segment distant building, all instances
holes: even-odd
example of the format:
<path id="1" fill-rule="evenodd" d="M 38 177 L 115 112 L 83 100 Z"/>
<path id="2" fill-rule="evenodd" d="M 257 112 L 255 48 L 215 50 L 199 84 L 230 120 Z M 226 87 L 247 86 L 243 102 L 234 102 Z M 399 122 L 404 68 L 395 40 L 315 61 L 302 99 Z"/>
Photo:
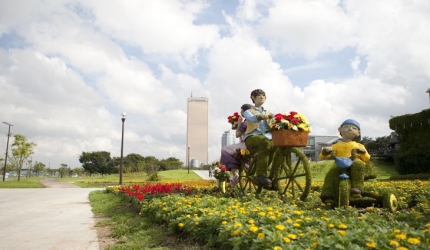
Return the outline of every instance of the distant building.
<path id="1" fill-rule="evenodd" d="M 227 145 L 231 145 L 236 143 L 236 132 L 233 130 L 228 130 L 230 131 L 225 131 L 222 136 L 221 141 L 221 147 L 223 147 Z"/>
<path id="2" fill-rule="evenodd" d="M 186 148 L 188 160 L 192 159 L 203 164 L 208 164 L 208 102 L 208 98 L 202 97 L 190 97 L 187 101 L 187 138 L 185 148 Z"/>
<path id="3" fill-rule="evenodd" d="M 339 136 L 319 136 L 309 135 L 308 141 L 308 145 L 306 147 L 302 148 L 303 151 L 309 160 L 313 161 L 317 161 L 319 160 L 318 156 L 321 151 L 323 147 L 330 146 L 337 142 L 340 138 Z"/>

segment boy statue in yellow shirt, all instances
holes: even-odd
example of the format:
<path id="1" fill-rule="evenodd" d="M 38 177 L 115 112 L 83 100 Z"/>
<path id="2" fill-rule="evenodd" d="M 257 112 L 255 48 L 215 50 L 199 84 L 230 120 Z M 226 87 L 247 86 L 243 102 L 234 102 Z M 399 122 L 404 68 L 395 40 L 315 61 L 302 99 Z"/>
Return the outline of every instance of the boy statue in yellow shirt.
<path id="1" fill-rule="evenodd" d="M 360 131 L 360 124 L 356 121 L 352 119 L 346 119 L 341 125 L 338 130 L 342 138 L 341 140 L 330 147 L 324 147 L 319 155 L 319 159 L 331 159 L 333 151 L 337 158 L 336 162 L 343 159 L 350 162 L 346 165 L 338 164 L 332 167 L 327 174 L 325 178 L 321 196 L 321 199 L 324 203 L 327 200 L 336 200 L 339 182 L 339 178 L 350 178 L 351 182 L 351 188 L 350 192 L 353 197 L 360 197 L 363 190 L 366 168 L 366 164 L 370 159 L 370 155 L 364 146 L 356 141 L 361 140 Z M 352 149 L 356 150 L 355 158 L 351 162 Z"/>

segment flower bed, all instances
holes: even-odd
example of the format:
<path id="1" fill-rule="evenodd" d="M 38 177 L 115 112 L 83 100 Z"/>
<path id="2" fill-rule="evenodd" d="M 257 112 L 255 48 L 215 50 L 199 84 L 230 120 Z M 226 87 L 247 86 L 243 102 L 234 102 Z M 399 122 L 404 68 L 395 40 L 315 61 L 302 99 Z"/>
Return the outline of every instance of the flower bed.
<path id="1" fill-rule="evenodd" d="M 140 202 L 142 216 L 147 216 L 160 223 L 167 223 L 172 231 L 187 235 L 201 242 L 206 242 L 207 246 L 228 249 L 332 249 L 334 245 L 342 249 L 426 249 L 430 242 L 430 181 L 394 181 L 389 182 L 368 182 L 366 187 L 370 190 L 381 190 L 386 188 L 395 190 L 400 204 L 400 210 L 393 214 L 383 208 L 371 207 L 363 209 L 350 208 L 330 210 L 322 204 L 319 199 L 321 183 L 313 183 L 313 190 L 310 194 L 306 203 L 298 200 L 291 200 L 284 202 L 277 199 L 276 193 L 264 190 L 258 199 L 251 195 L 240 198 L 227 198 L 226 196 L 201 194 L 198 189 L 191 193 L 176 193 L 159 197 L 155 197 L 145 202 Z"/>

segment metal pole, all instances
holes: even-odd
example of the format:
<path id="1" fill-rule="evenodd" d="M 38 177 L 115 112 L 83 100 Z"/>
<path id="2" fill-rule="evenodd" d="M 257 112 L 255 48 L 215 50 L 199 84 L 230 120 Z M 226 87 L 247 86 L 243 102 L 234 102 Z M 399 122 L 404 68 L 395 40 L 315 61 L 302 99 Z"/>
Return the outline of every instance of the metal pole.
<path id="1" fill-rule="evenodd" d="M 3 182 L 5 181 L 6 169 L 7 162 L 8 152 L 9 138 L 11 134 L 10 135 L 10 130 L 11 126 L 13 126 L 12 124 L 5 122 L 3 122 L 3 123 L 8 125 L 9 127 L 8 133 L 7 144 L 6 152 L 5 156 L 5 160 L 3 174 Z"/>
<path id="2" fill-rule="evenodd" d="M 123 151 L 124 135 L 124 127 L 125 117 L 125 113 L 123 113 L 122 116 L 121 121 L 122 119 L 122 131 L 121 148 L 120 165 L 120 176 L 119 185 L 122 185 L 123 181 Z"/>

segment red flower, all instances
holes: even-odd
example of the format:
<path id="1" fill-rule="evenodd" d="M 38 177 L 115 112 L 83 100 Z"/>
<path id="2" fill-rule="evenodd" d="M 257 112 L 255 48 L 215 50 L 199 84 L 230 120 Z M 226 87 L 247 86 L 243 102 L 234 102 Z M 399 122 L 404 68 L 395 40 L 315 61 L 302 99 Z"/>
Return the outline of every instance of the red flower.
<path id="1" fill-rule="evenodd" d="M 274 118 L 275 118 L 276 121 L 280 121 L 285 117 L 281 114 L 276 114 Z"/>

